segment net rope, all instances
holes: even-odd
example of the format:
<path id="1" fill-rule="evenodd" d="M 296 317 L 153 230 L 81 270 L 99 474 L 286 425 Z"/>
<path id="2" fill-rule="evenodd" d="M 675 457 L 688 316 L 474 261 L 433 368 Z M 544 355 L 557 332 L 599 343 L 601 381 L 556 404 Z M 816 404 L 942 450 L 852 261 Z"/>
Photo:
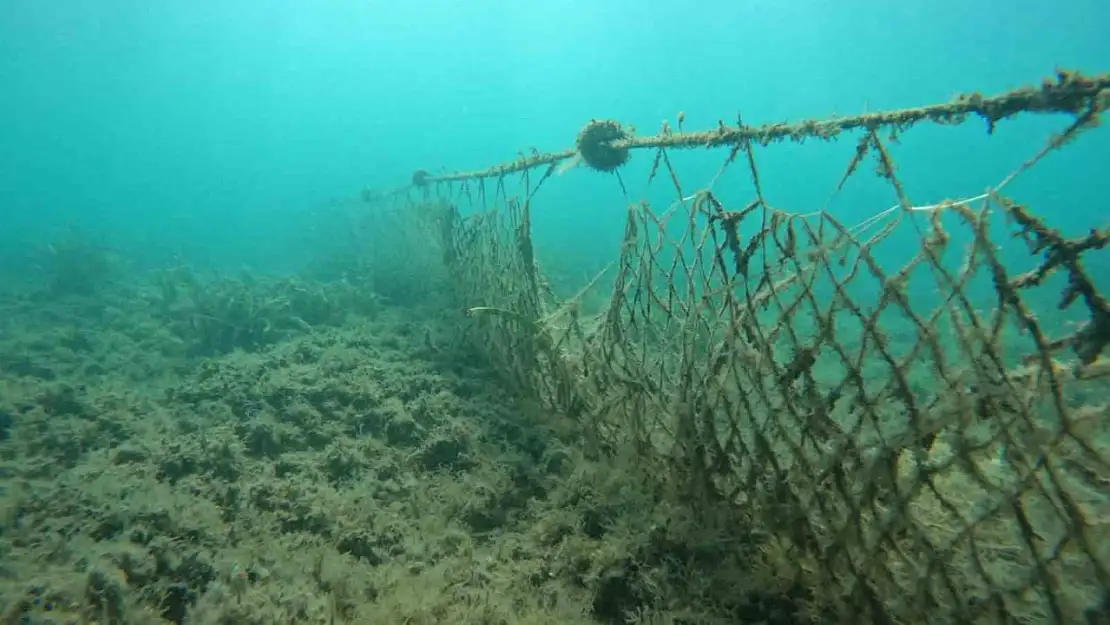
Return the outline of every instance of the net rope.
<path id="1" fill-rule="evenodd" d="M 573 150 L 531 155 L 481 171 L 435 174 L 420 170 L 405 188 L 363 194 L 380 213 L 421 233 L 439 253 L 473 344 L 512 385 L 581 422 L 590 453 L 630 453 L 639 464 L 675 484 L 684 504 L 707 517 L 725 514 L 750 537 L 754 576 L 803 590 L 804 613 L 815 622 L 1046 623 L 1110 622 L 1110 423 L 1110 308 L 1092 268 L 1109 266 L 1110 227 L 1093 223 L 1079 235 L 1066 234 L 1006 192 L 1017 179 L 1094 127 L 1110 102 L 1110 77 L 1061 72 L 1038 85 L 991 97 L 973 94 L 934 106 L 791 124 L 726 126 L 707 132 L 671 131 L 639 138 L 612 121 L 590 122 Z M 979 116 L 993 133 L 997 123 L 1027 113 L 1066 115 L 1070 122 L 1003 179 L 974 197 L 923 205 L 912 203 L 892 153 L 894 140 L 920 122 L 957 126 Z M 568 296 L 559 296 L 536 259 L 532 210 L 564 165 L 578 162 L 616 177 L 627 210 L 623 239 L 612 263 Z M 836 197 L 870 163 L 896 203 L 853 226 L 827 210 L 791 214 L 767 198 L 758 161 L 776 142 L 839 139 L 851 133 L 857 144 L 832 195 Z M 672 159 L 683 148 L 721 149 L 722 165 L 704 188 L 688 193 Z M 624 165 L 631 150 L 653 155 L 647 187 L 675 193 L 662 210 L 628 193 Z M 585 294 L 605 292 L 604 305 L 590 309 Z M 999 244 L 1012 238 L 1024 242 L 1023 255 Z"/>

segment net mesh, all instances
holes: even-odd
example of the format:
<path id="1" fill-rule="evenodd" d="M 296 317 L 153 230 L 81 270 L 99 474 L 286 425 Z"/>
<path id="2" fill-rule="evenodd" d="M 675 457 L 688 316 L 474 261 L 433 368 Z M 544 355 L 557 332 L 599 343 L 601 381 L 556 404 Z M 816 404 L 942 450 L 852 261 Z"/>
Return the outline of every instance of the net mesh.
<path id="1" fill-rule="evenodd" d="M 551 408 L 575 416 L 588 432 L 583 443 L 596 454 L 629 449 L 638 462 L 679 484 L 685 504 L 700 512 L 730 509 L 763 554 L 774 554 L 773 578 L 806 588 L 805 613 L 821 622 L 1110 622 L 1110 472 L 1106 444 L 1110 398 L 1110 308 L 1091 269 L 1106 266 L 1110 229 L 1095 223 L 1074 235 L 1051 227 L 1045 218 L 1006 194 L 1012 183 L 1093 126 L 1110 102 L 1110 78 L 1062 73 L 1040 85 L 994 97 L 968 96 L 930 107 L 792 124 L 722 126 L 708 133 L 663 132 L 653 137 L 633 137 L 614 122 L 593 122 L 583 131 L 574 150 L 529 156 L 485 171 L 439 175 L 419 171 L 406 189 L 365 195 L 384 214 L 402 214 L 440 250 L 472 339 L 504 377 Z M 994 124 L 1023 112 L 1062 113 L 1070 122 L 982 196 L 925 206 L 912 204 L 892 156 L 894 139 L 919 121 L 956 125 L 978 116 Z M 558 296 L 535 259 L 533 209 L 569 159 L 614 174 L 625 198 L 626 226 L 613 263 L 570 295 Z M 777 208 L 761 182 L 760 157 L 779 140 L 842 139 L 851 132 L 855 142 L 833 197 L 871 166 L 897 204 L 857 224 L 846 224 L 827 209 L 801 215 Z M 710 185 L 686 190 L 674 162 L 677 148 L 719 147 L 722 165 Z M 661 203 L 631 197 L 623 167 L 631 150 L 650 150 L 649 188 L 675 198 Z M 605 292 L 604 305 L 590 310 L 583 294 Z"/>

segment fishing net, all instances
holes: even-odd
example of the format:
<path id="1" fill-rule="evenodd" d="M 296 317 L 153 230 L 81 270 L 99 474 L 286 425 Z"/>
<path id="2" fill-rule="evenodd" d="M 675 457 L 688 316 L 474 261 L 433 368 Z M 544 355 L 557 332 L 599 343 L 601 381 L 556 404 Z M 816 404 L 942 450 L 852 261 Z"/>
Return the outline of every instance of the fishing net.
<path id="1" fill-rule="evenodd" d="M 628 453 L 646 468 L 678 485 L 685 505 L 709 515 L 726 508 L 757 544 L 762 578 L 805 589 L 805 612 L 815 621 L 897 623 L 1110 622 L 1110 468 L 1106 443 L 1110 402 L 1110 307 L 1104 295 L 1110 228 L 1089 222 L 1097 207 L 1027 206 L 1008 193 L 1049 157 L 1090 132 L 1110 103 L 1110 77 L 1061 73 L 1039 85 L 991 97 L 973 94 L 932 106 L 789 124 L 727 125 L 702 133 L 664 127 L 658 135 L 639 137 L 612 120 L 590 122 L 569 151 L 529 155 L 483 171 L 435 174 L 420 170 L 405 189 L 364 194 L 383 219 L 411 229 L 443 263 L 472 341 L 507 381 L 582 424 L 591 453 Z M 1066 121 L 973 196 L 917 206 L 895 161 L 900 139 L 918 125 L 958 126 L 985 119 L 991 142 L 998 123 L 1030 113 L 1053 114 Z M 550 186 L 564 184 L 567 163 L 606 173 L 623 200 L 624 233 L 609 265 L 568 290 L 548 277 L 534 222 Z M 826 203 L 807 213 L 778 208 L 759 161 L 776 150 L 805 150 L 814 144 L 840 146 L 844 162 Z M 894 205 L 853 221 L 831 207 L 848 195 L 890 198 Z M 691 189 L 678 160 L 704 157 L 718 158 L 710 183 Z M 634 151 L 642 172 L 628 164 Z"/>

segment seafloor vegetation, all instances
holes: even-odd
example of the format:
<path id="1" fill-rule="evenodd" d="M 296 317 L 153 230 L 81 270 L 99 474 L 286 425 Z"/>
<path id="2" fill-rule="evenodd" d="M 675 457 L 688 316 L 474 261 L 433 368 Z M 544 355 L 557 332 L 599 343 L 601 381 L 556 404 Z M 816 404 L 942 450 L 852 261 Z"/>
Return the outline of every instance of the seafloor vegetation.
<path id="1" fill-rule="evenodd" d="M 753 594 L 749 571 L 760 556 L 746 553 L 730 519 L 689 519 L 680 507 L 668 506 L 667 483 L 646 483 L 617 460 L 586 457 L 577 443 L 576 424 L 507 391 L 463 341 L 458 310 L 354 279 L 201 277 L 184 267 L 136 280 L 112 273 L 112 264 L 97 247 L 75 240 L 51 249 L 39 276 L 0 295 L 0 625 L 31 623 L 452 623 L 703 623 L 714 614 L 788 622 L 791 608 L 789 583 L 774 598 Z"/>

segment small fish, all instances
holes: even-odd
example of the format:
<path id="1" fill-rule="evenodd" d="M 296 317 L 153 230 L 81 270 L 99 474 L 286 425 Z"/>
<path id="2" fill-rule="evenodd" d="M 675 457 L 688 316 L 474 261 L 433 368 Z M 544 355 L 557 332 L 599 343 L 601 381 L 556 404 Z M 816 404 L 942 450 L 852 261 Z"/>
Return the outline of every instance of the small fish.
<path id="1" fill-rule="evenodd" d="M 579 166 L 583 161 L 583 160 L 580 154 L 575 154 L 575 156 L 563 162 L 556 171 L 556 175 L 560 175 Z"/>

